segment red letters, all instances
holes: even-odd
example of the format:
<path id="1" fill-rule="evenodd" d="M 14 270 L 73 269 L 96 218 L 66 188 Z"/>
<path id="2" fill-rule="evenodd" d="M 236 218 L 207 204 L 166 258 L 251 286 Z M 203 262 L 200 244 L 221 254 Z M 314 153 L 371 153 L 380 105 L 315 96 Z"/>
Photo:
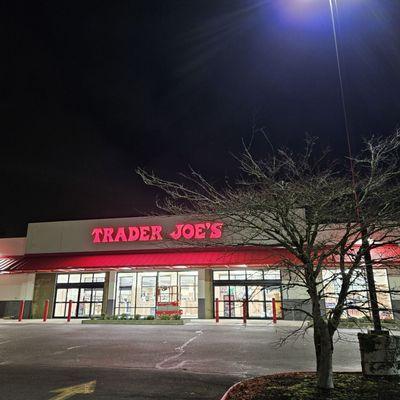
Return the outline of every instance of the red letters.
<path id="1" fill-rule="evenodd" d="M 222 237 L 222 231 L 223 223 L 221 222 L 215 222 L 217 223 L 212 223 L 210 229 L 211 230 L 210 237 L 212 239 L 217 239 Z"/>
<path id="2" fill-rule="evenodd" d="M 205 223 L 197 223 L 199 224 L 195 224 L 195 239 L 205 239 L 206 235 L 206 230 L 205 232 L 206 227 Z"/>
<path id="3" fill-rule="evenodd" d="M 174 231 L 169 235 L 172 239 L 177 240 L 181 239 L 182 231 L 183 224 L 177 224 Z"/>
<path id="4" fill-rule="evenodd" d="M 95 228 L 92 230 L 93 242 L 94 243 L 100 243 L 101 241 L 101 240 L 100 236 L 103 232 L 102 228 Z"/>
<path id="5" fill-rule="evenodd" d="M 140 232 L 140 236 L 139 241 L 148 241 L 150 238 L 149 233 L 150 235 L 150 226 L 140 226 L 139 228 Z"/>
<path id="6" fill-rule="evenodd" d="M 162 233 L 162 226 L 158 225 L 155 225 L 151 226 L 151 235 L 150 240 L 155 241 L 162 240 L 161 231 Z"/>
<path id="7" fill-rule="evenodd" d="M 126 242 L 127 240 L 126 234 L 125 232 L 125 228 L 123 227 L 119 227 L 116 234 L 114 238 L 114 241 L 117 242 L 121 241 Z"/>
<path id="8" fill-rule="evenodd" d="M 106 227 L 104 228 L 103 229 L 103 238 L 102 242 L 105 243 L 113 242 L 112 233 L 113 235 L 114 229 L 110 227 Z"/>
<path id="9" fill-rule="evenodd" d="M 182 229 L 182 236 L 186 239 L 192 239 L 194 238 L 195 230 L 194 226 L 191 224 L 185 224 L 183 228 Z"/>
<path id="10" fill-rule="evenodd" d="M 223 223 L 221 222 L 209 223 L 211 222 L 203 222 L 205 223 L 187 224 L 177 224 L 174 231 L 168 236 L 175 240 L 179 240 L 183 238 L 187 240 L 195 239 L 197 240 L 212 239 L 216 239 L 221 238 L 222 234 Z"/>
<path id="11" fill-rule="evenodd" d="M 131 242 L 140 241 L 162 241 L 163 239 L 162 231 L 163 229 L 161 225 L 143 225 L 145 226 L 114 227 L 94 227 L 91 233 L 93 243 Z M 195 240 L 218 239 L 222 237 L 223 222 L 201 222 L 197 223 L 176 224 L 174 230 L 168 235 L 174 240 Z"/>
<path id="12" fill-rule="evenodd" d="M 138 240 L 140 236 L 140 232 L 138 227 L 129 227 L 129 236 L 128 241 L 136 241 Z"/>

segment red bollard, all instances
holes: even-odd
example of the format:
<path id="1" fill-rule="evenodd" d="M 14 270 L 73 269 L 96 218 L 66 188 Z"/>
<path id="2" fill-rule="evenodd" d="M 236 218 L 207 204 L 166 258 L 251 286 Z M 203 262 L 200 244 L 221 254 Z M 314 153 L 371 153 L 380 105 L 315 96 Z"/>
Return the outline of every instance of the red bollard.
<path id="1" fill-rule="evenodd" d="M 273 319 L 273 323 L 276 324 L 277 320 L 276 302 L 275 298 L 272 298 L 272 305 Z"/>
<path id="2" fill-rule="evenodd" d="M 68 307 L 67 322 L 70 322 L 71 321 L 72 305 L 72 300 L 69 300 Z"/>
<path id="3" fill-rule="evenodd" d="M 46 322 L 47 321 L 49 306 L 49 300 L 47 299 L 46 298 L 45 302 L 43 314 L 43 322 Z"/>
<path id="4" fill-rule="evenodd" d="M 216 298 L 215 303 L 215 315 L 216 323 L 220 322 L 219 321 L 219 300 L 220 299 Z"/>
<path id="5" fill-rule="evenodd" d="M 20 303 L 18 318 L 18 322 L 21 322 L 23 318 L 24 310 L 25 301 L 23 300 L 21 300 Z"/>
<path id="6" fill-rule="evenodd" d="M 247 322 L 247 315 L 246 304 L 247 304 L 246 300 L 243 300 L 243 323 L 246 324 Z"/>

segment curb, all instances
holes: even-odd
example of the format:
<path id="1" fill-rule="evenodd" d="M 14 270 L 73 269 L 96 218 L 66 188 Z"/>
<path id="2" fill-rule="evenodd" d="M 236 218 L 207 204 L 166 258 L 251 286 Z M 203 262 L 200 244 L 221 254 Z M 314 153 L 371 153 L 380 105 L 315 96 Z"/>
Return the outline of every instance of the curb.
<path id="1" fill-rule="evenodd" d="M 241 382 L 238 382 L 233 385 L 229 388 L 228 389 L 222 397 L 221 400 L 229 400 L 230 396 L 230 394 L 234 388 L 238 386 L 239 384 L 243 382 L 244 381 L 239 381 Z"/>

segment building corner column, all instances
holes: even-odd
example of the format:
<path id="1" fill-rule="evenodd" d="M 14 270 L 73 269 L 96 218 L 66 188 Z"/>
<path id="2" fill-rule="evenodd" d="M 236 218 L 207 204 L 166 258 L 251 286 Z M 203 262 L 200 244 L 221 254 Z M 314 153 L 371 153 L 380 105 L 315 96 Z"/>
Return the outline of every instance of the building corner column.
<path id="1" fill-rule="evenodd" d="M 111 271 L 106 274 L 105 289 L 103 304 L 103 310 L 105 310 L 105 314 L 108 315 L 114 315 L 115 303 L 115 291 L 117 274 L 115 271 Z"/>
<path id="2" fill-rule="evenodd" d="M 212 269 L 202 269 L 204 270 L 199 270 L 198 275 L 199 279 L 198 288 L 198 318 L 203 319 L 213 319 L 213 299 L 212 276 Z"/>

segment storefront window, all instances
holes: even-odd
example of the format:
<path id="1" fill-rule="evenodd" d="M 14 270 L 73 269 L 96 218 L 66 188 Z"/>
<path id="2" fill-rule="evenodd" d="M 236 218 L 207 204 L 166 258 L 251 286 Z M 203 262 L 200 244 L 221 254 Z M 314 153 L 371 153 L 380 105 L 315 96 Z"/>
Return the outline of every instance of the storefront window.
<path id="1" fill-rule="evenodd" d="M 68 281 L 69 275 L 67 274 L 60 274 L 58 275 L 57 276 L 57 283 L 68 283 Z"/>
<path id="2" fill-rule="evenodd" d="M 393 319 L 392 307 L 391 298 L 389 291 L 388 281 L 387 274 L 387 269 L 376 269 L 374 272 L 374 276 L 376 285 L 377 293 L 377 297 L 378 303 L 380 308 L 384 308 L 386 310 L 380 311 L 380 317 L 383 319 Z"/>
<path id="3" fill-rule="evenodd" d="M 247 279 L 250 280 L 263 280 L 263 271 L 259 270 L 247 270 Z"/>
<path id="4" fill-rule="evenodd" d="M 344 318 L 349 317 L 355 318 L 370 317 L 370 305 L 368 293 L 368 285 L 365 270 L 354 270 L 354 274 L 347 299 L 346 304 L 348 308 L 343 315 Z M 393 319 L 392 309 L 390 294 L 388 292 L 387 270 L 383 269 L 374 269 L 374 277 L 376 285 L 379 307 L 385 310 L 380 311 L 381 318 L 386 319 Z M 339 270 L 325 270 L 322 275 L 325 286 L 325 305 L 327 309 L 333 309 L 337 303 L 338 298 L 342 283 L 342 279 Z"/>
<path id="5" fill-rule="evenodd" d="M 197 271 L 184 271 L 180 272 L 174 271 L 153 271 L 151 272 L 140 272 L 118 273 L 117 278 L 117 283 L 116 304 L 115 313 L 119 315 L 124 314 L 128 314 L 133 315 L 138 314 L 142 316 L 155 315 L 157 296 L 159 301 L 165 302 L 178 301 L 179 307 L 182 311 L 182 317 L 198 318 L 198 300 L 197 296 L 198 282 L 198 275 Z"/>
<path id="6" fill-rule="evenodd" d="M 235 270 L 231 269 L 229 270 L 213 271 L 213 281 L 222 280 L 275 280 L 279 281 L 281 278 L 281 274 L 279 269 L 266 269 L 264 270 L 247 268 L 247 269 Z"/>
<path id="7" fill-rule="evenodd" d="M 246 271 L 244 270 L 232 271 L 231 269 L 230 274 L 230 280 L 245 280 L 246 278 Z"/>
<path id="8" fill-rule="evenodd" d="M 178 297 L 179 304 L 182 310 L 182 317 L 191 317 L 196 318 L 198 311 L 198 303 L 197 292 L 198 284 L 197 279 L 198 279 L 196 271 L 190 272 L 178 272 L 179 282 L 179 299 Z"/>
<path id="9" fill-rule="evenodd" d="M 281 278 L 281 271 L 278 269 L 267 269 L 269 270 L 264 270 L 264 279 L 267 280 L 280 280 Z"/>
<path id="10" fill-rule="evenodd" d="M 213 271 L 213 280 L 229 280 L 229 271 L 227 270 L 223 270 L 225 271 Z"/>
<path id="11" fill-rule="evenodd" d="M 138 273 L 137 298 L 136 299 L 136 314 L 145 315 L 155 315 L 156 297 L 156 287 L 157 273 L 153 272 L 147 273 L 148 272 Z"/>

